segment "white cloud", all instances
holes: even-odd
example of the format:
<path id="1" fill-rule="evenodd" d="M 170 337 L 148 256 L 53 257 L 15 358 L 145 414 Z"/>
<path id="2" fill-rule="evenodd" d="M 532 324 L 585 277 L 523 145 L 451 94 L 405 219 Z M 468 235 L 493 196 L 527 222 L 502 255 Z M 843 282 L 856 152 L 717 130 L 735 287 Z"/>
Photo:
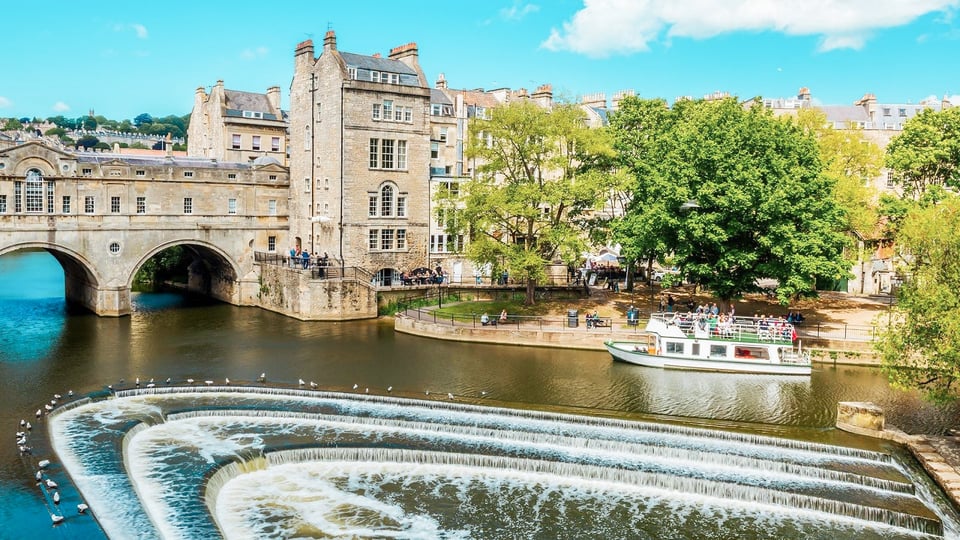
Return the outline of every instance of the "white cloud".
<path id="1" fill-rule="evenodd" d="M 525 4 L 520 0 L 514 0 L 513 5 L 507 8 L 502 8 L 500 11 L 500 16 L 504 19 L 514 21 L 518 21 L 522 19 L 527 15 L 538 11 L 540 6 L 533 4 Z"/>
<path id="2" fill-rule="evenodd" d="M 258 58 L 262 58 L 268 55 L 269 49 L 265 47 L 261 46 L 260 47 L 244 49 L 240 54 L 241 59 L 246 60 L 253 60 Z"/>
<path id="3" fill-rule="evenodd" d="M 131 30 L 136 34 L 137 38 L 142 39 L 148 39 L 148 30 L 144 25 L 139 23 L 123 24 L 119 24 L 114 24 L 113 29 L 116 32 L 125 32 Z"/>
<path id="4" fill-rule="evenodd" d="M 65 112 L 70 110 L 70 106 L 65 103 L 61 101 L 57 101 L 53 106 L 53 110 L 57 112 Z"/>
<path id="5" fill-rule="evenodd" d="M 584 0 L 584 7 L 562 26 L 561 30 L 554 29 L 541 46 L 551 50 L 567 50 L 592 56 L 604 56 L 615 53 L 625 54 L 649 49 L 649 44 L 663 37 L 668 39 L 677 37 L 704 39 L 728 32 L 743 31 L 757 32 L 768 31 L 797 36 L 802 35 L 821 36 L 819 50 L 824 51 L 840 48 L 862 48 L 872 31 L 906 24 L 923 15 L 937 12 L 949 19 L 960 4 L 959 0 L 643 0 Z"/>
<path id="6" fill-rule="evenodd" d="M 5 97 L 1 96 L 0 97 L 0 108 L 4 108 L 9 107 L 12 105 L 12 101 Z"/>

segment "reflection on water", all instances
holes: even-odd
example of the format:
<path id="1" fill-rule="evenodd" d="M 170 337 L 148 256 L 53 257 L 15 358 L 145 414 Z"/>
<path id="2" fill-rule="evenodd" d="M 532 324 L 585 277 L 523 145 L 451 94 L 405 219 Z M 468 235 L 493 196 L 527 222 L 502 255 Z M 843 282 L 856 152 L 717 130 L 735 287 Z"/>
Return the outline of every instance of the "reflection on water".
<path id="1" fill-rule="evenodd" d="M 168 294 L 134 294 L 134 314 L 123 318 L 102 318 L 87 314 L 67 316 L 62 304 L 63 278 L 57 262 L 45 252 L 0 256 L 0 393 L 0 424 L 12 428 L 55 393 L 95 391 L 120 381 L 183 379 L 251 381 L 264 371 L 271 382 L 294 383 L 301 378 L 331 390 L 369 389 L 370 394 L 384 394 L 390 385 L 394 395 L 413 397 L 450 392 L 467 399 L 527 409 L 578 412 L 610 417 L 645 418 L 877 449 L 879 443 L 833 430 L 837 401 L 873 401 L 886 409 L 888 422 L 912 432 L 938 432 L 956 424 L 960 405 L 939 409 L 918 400 L 915 394 L 892 391 L 876 368 L 818 366 L 808 379 L 664 371 L 613 362 L 606 353 L 454 343 L 394 334 L 390 320 L 337 323 L 301 322 L 254 308 L 242 308 Z M 50 526 L 29 466 L 20 460 L 13 444 L 0 445 L 0 531 L 34 532 Z"/>

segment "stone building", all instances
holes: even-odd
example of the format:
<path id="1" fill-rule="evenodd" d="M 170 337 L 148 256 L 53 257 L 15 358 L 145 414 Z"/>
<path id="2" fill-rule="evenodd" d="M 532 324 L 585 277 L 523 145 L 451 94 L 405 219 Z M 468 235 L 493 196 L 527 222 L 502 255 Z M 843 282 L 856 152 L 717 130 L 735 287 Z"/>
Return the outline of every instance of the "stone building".
<path id="1" fill-rule="evenodd" d="M 327 253 L 346 267 L 357 267 L 372 271 L 374 283 L 393 285 L 400 272 L 428 265 L 430 150 L 431 134 L 430 111 L 430 89 L 418 62 L 418 48 L 414 42 L 392 49 L 387 57 L 363 55 L 338 51 L 334 31 L 327 31 L 319 57 L 315 55 L 311 39 L 298 44 L 294 56 L 294 71 L 290 96 L 290 119 L 291 235 L 295 243 L 315 254 Z"/>
<path id="2" fill-rule="evenodd" d="M 225 89 L 222 80 L 218 80 L 208 94 L 203 87 L 197 88 L 188 131 L 188 155 L 227 162 L 246 163 L 262 157 L 269 157 L 282 165 L 286 165 L 287 123 L 280 105 L 280 90 L 278 86 L 271 87 L 263 94 Z"/>

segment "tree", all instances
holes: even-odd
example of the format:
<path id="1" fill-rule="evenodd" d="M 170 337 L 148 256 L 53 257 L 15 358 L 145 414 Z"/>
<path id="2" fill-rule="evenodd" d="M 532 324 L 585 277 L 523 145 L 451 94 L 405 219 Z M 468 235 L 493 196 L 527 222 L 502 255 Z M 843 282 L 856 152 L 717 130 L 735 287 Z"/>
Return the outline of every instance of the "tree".
<path id="1" fill-rule="evenodd" d="M 939 186 L 955 188 L 960 187 L 960 108 L 950 108 L 938 112 L 931 109 L 925 109 L 907 122 L 901 134 L 894 138 L 887 147 L 886 165 L 897 172 L 896 177 L 903 188 L 905 195 L 917 199 L 931 186 Z"/>
<path id="2" fill-rule="evenodd" d="M 791 298 L 816 295 L 816 278 L 838 279 L 848 273 L 842 254 L 848 239 L 844 236 L 843 214 L 832 198 L 835 183 L 823 173 L 816 141 L 789 118 L 776 118 L 759 104 L 746 108 L 734 99 L 712 101 L 678 101 L 653 137 L 648 149 L 638 153 L 644 163 L 633 167 L 644 172 L 641 202 L 633 206 L 623 220 L 624 224 L 637 223 L 639 234 L 660 236 L 661 246 L 654 237 L 641 240 L 648 249 L 670 253 L 682 277 L 707 288 L 726 301 L 759 289 L 757 280 L 771 277 L 779 282 L 777 293 L 781 303 L 787 304 Z"/>
<path id="3" fill-rule="evenodd" d="M 526 304 L 534 304 L 536 283 L 545 277 L 544 266 L 558 259 L 569 264 L 579 259 L 585 246 L 584 226 L 600 199 L 600 180 L 606 174 L 597 165 L 614 156 L 607 132 L 586 127 L 584 112 L 574 105 L 555 105 L 550 111 L 528 100 L 519 100 L 492 109 L 490 119 L 476 119 L 471 123 L 467 156 L 477 160 L 476 178 L 464 184 L 462 199 L 443 192 L 438 197 L 438 210 L 458 218 L 456 223 L 448 223 L 448 227 L 458 227 L 471 233 L 466 255 L 479 264 L 490 264 L 495 268 L 506 268 L 514 278 L 526 283 Z"/>
<path id="4" fill-rule="evenodd" d="M 138 128 L 142 128 L 145 124 L 149 124 L 153 123 L 153 119 L 151 115 L 147 113 L 142 113 L 134 118 L 134 125 Z"/>
<path id="5" fill-rule="evenodd" d="M 90 131 L 96 130 L 98 126 L 97 120 L 94 117 L 88 116 L 83 118 L 82 125 L 83 129 Z"/>
<path id="6" fill-rule="evenodd" d="M 630 181 L 622 183 L 620 197 L 626 201 L 620 213 L 614 213 L 613 226 L 613 240 L 621 245 L 621 256 L 625 257 L 631 270 L 633 261 L 644 259 L 647 264 L 646 274 L 649 279 L 652 274 L 652 265 L 655 260 L 664 258 L 669 249 L 665 241 L 664 228 L 667 222 L 662 218 L 666 210 L 655 181 L 661 143 L 665 133 L 670 129 L 673 119 L 666 101 L 659 99 L 645 100 L 631 96 L 621 101 L 617 111 L 611 115 L 610 124 L 621 170 L 629 172 Z M 632 290 L 632 281 L 628 281 L 627 289 Z"/>
<path id="7" fill-rule="evenodd" d="M 824 174 L 834 181 L 834 198 L 844 213 L 847 229 L 869 236 L 874 232 L 878 221 L 875 190 L 870 186 L 870 182 L 879 175 L 884 162 L 884 154 L 880 147 L 863 137 L 861 128 L 852 125 L 839 131 L 827 122 L 825 113 L 817 109 L 802 109 L 797 116 L 798 124 L 817 139 Z"/>
<path id="8" fill-rule="evenodd" d="M 19 120 L 15 118 L 10 118 L 5 121 L 2 129 L 6 131 L 12 131 L 19 130 L 23 128 L 23 124 Z"/>
<path id="9" fill-rule="evenodd" d="M 66 130 L 59 127 L 54 127 L 56 128 L 51 128 L 44 132 L 44 135 L 53 137 L 54 136 L 63 138 L 62 137 L 66 136 Z"/>
<path id="10" fill-rule="evenodd" d="M 941 190 L 942 200 L 919 204 L 905 216 L 897 238 L 899 251 L 906 254 L 900 269 L 907 277 L 897 294 L 897 304 L 891 308 L 886 328 L 882 328 L 873 345 L 881 356 L 883 368 L 893 386 L 903 389 L 920 388 L 928 399 L 939 402 L 957 399 L 960 389 L 960 316 L 960 256 L 960 198 Z"/>
<path id="11" fill-rule="evenodd" d="M 100 142 L 97 138 L 91 135 L 86 135 L 76 140 L 76 147 L 83 147 L 88 149 L 93 148 Z"/>

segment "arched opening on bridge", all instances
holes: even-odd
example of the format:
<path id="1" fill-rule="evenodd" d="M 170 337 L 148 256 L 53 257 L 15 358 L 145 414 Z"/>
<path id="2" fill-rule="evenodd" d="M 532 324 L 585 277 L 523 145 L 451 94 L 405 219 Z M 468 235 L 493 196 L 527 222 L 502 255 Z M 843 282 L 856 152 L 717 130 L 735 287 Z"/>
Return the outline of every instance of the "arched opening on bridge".
<path id="1" fill-rule="evenodd" d="M 3 285 L 0 289 L 0 297 L 11 299 L 49 299 L 58 302 L 63 299 L 67 312 L 88 311 L 99 313 L 101 301 L 101 281 L 94 271 L 91 263 L 78 254 L 59 246 L 42 243 L 26 243 L 10 246 L 0 252 L 0 281 Z"/>
<path id="2" fill-rule="evenodd" d="M 154 249 L 137 264 L 130 278 L 129 285 L 132 291 L 176 290 L 202 295 L 226 302 L 236 304 L 238 300 L 238 269 L 228 256 L 215 246 L 194 241 L 184 241 L 165 244 Z"/>

